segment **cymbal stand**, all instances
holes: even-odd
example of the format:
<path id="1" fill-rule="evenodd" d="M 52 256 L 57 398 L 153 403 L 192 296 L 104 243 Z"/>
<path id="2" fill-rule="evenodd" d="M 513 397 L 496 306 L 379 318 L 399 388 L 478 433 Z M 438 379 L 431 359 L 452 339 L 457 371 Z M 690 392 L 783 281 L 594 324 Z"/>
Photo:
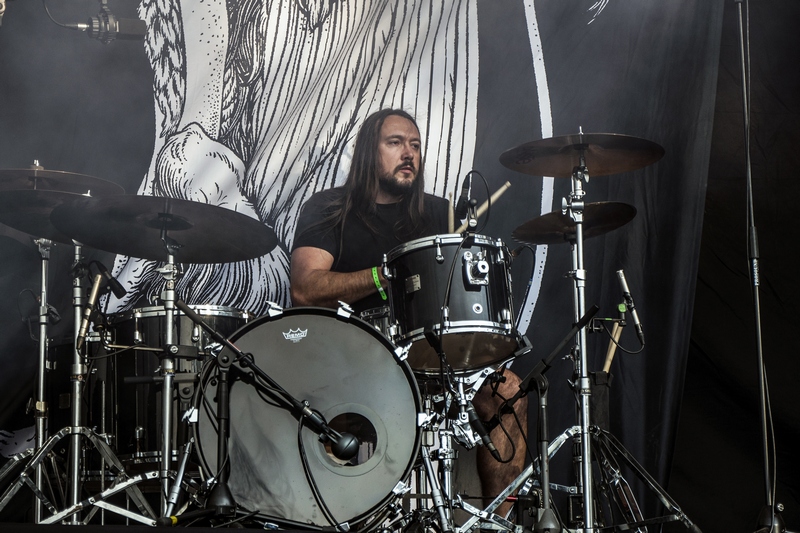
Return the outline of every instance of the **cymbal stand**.
<path id="1" fill-rule="evenodd" d="M 93 508 L 83 522 L 87 524 L 97 510 L 107 510 L 136 521 L 155 526 L 154 512 L 136 483 L 155 478 L 155 473 L 146 473 L 130 478 L 126 474 L 124 467 L 106 441 L 106 436 L 97 434 L 94 430 L 81 426 L 82 420 L 83 386 L 86 380 L 87 368 L 78 348 L 78 341 L 84 309 L 81 276 L 81 245 L 73 241 L 75 245 L 75 279 L 73 283 L 73 291 L 76 319 L 74 364 L 72 368 L 71 425 L 56 432 L 45 441 L 39 442 L 39 426 L 45 424 L 37 418 L 37 443 L 36 448 L 17 480 L 0 495 L 0 510 L 4 509 L 23 485 L 27 485 L 35 494 L 35 509 L 45 506 L 51 515 L 44 519 L 41 509 L 36 516 L 36 523 L 51 524 L 63 521 L 73 524 L 80 524 L 79 512 L 85 509 Z M 68 505 L 60 512 L 43 492 L 40 479 L 35 475 L 43 469 L 42 463 L 51 453 L 60 441 L 69 437 L 68 492 L 63 498 Z M 81 489 L 81 438 L 87 439 L 98 452 L 102 462 L 101 479 L 105 481 L 105 468 L 109 468 L 115 480 L 108 489 L 103 488 L 102 492 L 80 501 Z M 140 514 L 109 503 L 106 499 L 124 491 L 137 507 Z M 36 242 L 43 249 L 43 280 L 47 280 L 47 264 L 50 242 L 39 238 Z M 41 411 L 46 416 L 46 408 L 42 395 L 37 393 L 37 416 Z M 40 346 L 46 337 L 46 316 L 40 330 Z M 8 463 L 0 472 L 0 482 L 12 471 Z M 48 306 L 43 288 L 42 301 L 42 313 L 46 315 Z M 21 453 L 8 462 L 18 464 L 24 457 Z M 36 483 L 30 480 L 32 470 Z M 98 284 L 92 290 L 97 290 Z"/>
<path id="2" fill-rule="evenodd" d="M 175 373 L 175 360 L 172 355 L 169 348 L 174 346 L 175 300 L 176 300 L 175 285 L 180 274 L 179 269 L 175 262 L 175 256 L 180 248 L 179 244 L 167 236 L 168 215 L 164 215 L 162 220 L 164 224 L 161 231 L 161 239 L 165 246 L 168 256 L 167 263 L 158 270 L 167 284 L 161 296 L 165 312 L 164 325 L 164 355 L 160 362 L 161 372 L 163 380 L 162 389 L 162 429 L 160 470 L 161 494 L 161 516 L 165 516 L 169 507 L 168 496 L 170 492 L 170 473 L 172 457 L 172 429 L 174 413 L 172 395 Z"/>
<path id="3" fill-rule="evenodd" d="M 576 352 L 574 359 L 576 383 L 572 384 L 577 388 L 579 399 L 578 415 L 580 430 L 579 438 L 580 442 L 580 473 L 578 485 L 583 497 L 583 511 L 584 531 L 588 533 L 594 530 L 594 521 L 591 443 L 589 431 L 590 425 L 590 411 L 591 385 L 587 361 L 587 346 L 586 331 L 585 327 L 578 330 Z M 573 279 L 574 317 L 576 324 L 586 314 L 585 299 L 586 272 L 584 268 L 583 227 L 584 191 L 583 184 L 589 182 L 589 175 L 585 163 L 585 154 L 581 152 L 578 166 L 573 170 L 571 193 L 562 200 L 562 210 L 575 221 L 575 238 L 572 244 L 573 269 L 569 275 Z"/>
<path id="4" fill-rule="evenodd" d="M 48 322 L 47 293 L 50 253 L 53 242 L 43 238 L 38 238 L 33 241 L 38 247 L 42 259 L 41 278 L 41 288 L 39 314 L 39 352 L 37 382 L 34 411 L 35 423 L 35 449 L 39 450 L 43 447 L 47 437 L 46 373 L 48 369 L 47 353 L 48 349 Z M 34 482 L 36 490 L 41 492 L 43 488 L 43 467 L 40 463 L 35 467 Z M 34 501 L 34 523 L 40 523 L 43 517 L 42 501 L 37 497 Z"/>
<path id="5" fill-rule="evenodd" d="M 87 368 L 77 346 L 83 312 L 84 300 L 82 267 L 82 245 L 74 240 L 73 291 L 74 326 L 73 365 L 70 373 L 71 379 L 71 411 L 70 418 L 72 427 L 79 427 L 83 426 L 81 407 L 83 403 L 83 393 Z M 78 504 L 81 491 L 81 436 L 78 432 L 70 436 L 68 467 L 68 506 L 74 506 Z M 69 523 L 74 524 L 79 524 L 79 517 L 77 513 L 71 516 Z M 105 481 L 104 468 L 101 468 L 101 479 Z"/>

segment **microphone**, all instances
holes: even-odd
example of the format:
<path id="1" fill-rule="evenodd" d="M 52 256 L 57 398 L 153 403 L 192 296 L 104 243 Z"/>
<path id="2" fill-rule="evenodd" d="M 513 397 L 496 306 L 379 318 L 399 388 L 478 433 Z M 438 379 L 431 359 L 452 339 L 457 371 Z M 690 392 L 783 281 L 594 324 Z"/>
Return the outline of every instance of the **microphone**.
<path id="1" fill-rule="evenodd" d="M 515 258 L 519 256 L 526 247 L 526 245 L 521 245 L 514 249 L 509 252 L 509 255 L 513 258 Z"/>
<path id="2" fill-rule="evenodd" d="M 630 314 L 633 321 L 636 333 L 642 346 L 644 346 L 645 342 L 643 328 L 638 316 L 625 276 L 624 271 L 621 269 L 617 271 L 618 277 L 627 310 Z"/>
<path id="3" fill-rule="evenodd" d="M 94 279 L 89 298 L 84 310 L 83 317 L 79 330 L 78 337 L 76 341 L 76 350 L 80 351 L 84 343 L 93 309 L 97 301 L 103 277 L 101 274 L 97 274 Z"/>
<path id="4" fill-rule="evenodd" d="M 358 453 L 360 444 L 357 438 L 349 433 L 343 432 L 331 443 L 331 451 L 336 458 L 344 461 L 348 461 L 354 458 Z"/>
<path id="5" fill-rule="evenodd" d="M 123 39 L 132 40 L 143 39 L 146 33 L 146 24 L 143 20 L 137 19 L 116 18 L 110 10 L 107 5 L 103 5 L 99 14 L 94 17 L 90 17 L 87 23 L 67 23 L 61 25 L 70 29 L 87 32 L 88 36 L 107 44 L 116 39 Z"/>
<path id="6" fill-rule="evenodd" d="M 469 192 L 471 184 L 471 173 L 464 178 L 460 195 L 454 209 L 454 217 L 458 220 L 462 220 L 467 217 L 469 202 Z"/>
<path id="7" fill-rule="evenodd" d="M 101 274 L 106 278 L 107 284 L 111 291 L 112 291 L 116 298 L 120 299 L 125 296 L 127 292 L 117 279 L 112 276 L 108 270 L 103 264 L 98 261 L 93 262 L 97 267 Z"/>
<path id="8" fill-rule="evenodd" d="M 502 460 L 498 451 L 492 441 L 486 428 L 483 423 L 478 417 L 473 405 L 472 402 L 468 402 L 466 408 L 470 425 L 473 430 L 479 435 L 484 446 L 486 446 L 493 458 L 499 462 L 503 461 Z"/>

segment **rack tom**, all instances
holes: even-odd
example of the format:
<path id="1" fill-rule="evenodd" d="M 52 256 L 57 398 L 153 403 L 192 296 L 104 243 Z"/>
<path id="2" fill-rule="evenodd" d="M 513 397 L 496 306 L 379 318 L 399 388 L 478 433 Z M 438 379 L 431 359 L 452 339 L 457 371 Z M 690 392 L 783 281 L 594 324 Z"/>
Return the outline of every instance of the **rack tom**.
<path id="1" fill-rule="evenodd" d="M 397 329 L 392 339 L 399 345 L 409 345 L 408 364 L 418 373 L 434 374 L 440 371 L 440 357 L 431 342 L 440 341 L 448 363 L 456 371 L 485 367 L 509 359 L 518 347 L 520 338 L 515 328 L 511 291 L 510 256 L 502 241 L 479 235 L 465 237 L 459 234 L 446 234 L 416 239 L 395 248 L 386 255 L 386 263 L 391 281 L 390 291 L 391 323 Z"/>

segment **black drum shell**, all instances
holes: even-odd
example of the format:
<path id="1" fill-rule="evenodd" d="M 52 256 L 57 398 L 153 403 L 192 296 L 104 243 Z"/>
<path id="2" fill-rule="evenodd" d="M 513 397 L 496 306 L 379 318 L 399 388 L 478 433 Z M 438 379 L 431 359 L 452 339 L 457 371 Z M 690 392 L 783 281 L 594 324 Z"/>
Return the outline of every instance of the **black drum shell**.
<path id="1" fill-rule="evenodd" d="M 440 358 L 425 336 L 425 332 L 433 332 L 440 337 L 448 364 L 457 371 L 481 368 L 509 359 L 519 346 L 520 338 L 515 328 L 511 281 L 508 252 L 502 242 L 480 235 L 466 237 L 459 234 L 449 234 L 416 239 L 393 249 L 387 256 L 387 266 L 391 277 L 390 290 L 391 324 L 397 329 L 393 339 L 399 345 L 410 345 L 407 360 L 416 373 L 439 374 Z M 484 285 L 472 281 L 465 265 L 468 255 L 475 261 L 482 256 L 486 270 L 482 278 Z M 448 302 L 448 323 L 442 328 L 442 308 L 445 302 L 451 269 L 453 273 Z"/>
<path id="2" fill-rule="evenodd" d="M 142 349 L 143 347 L 160 348 L 164 345 L 165 322 L 166 314 L 164 307 L 152 306 L 109 316 L 109 336 L 113 345 L 139 347 L 129 350 L 116 350 L 119 354 L 113 356 L 113 385 L 110 390 L 114 407 L 113 430 L 117 452 L 124 462 L 158 462 L 160 457 L 162 413 L 162 401 L 160 377 L 160 353 Z M 189 347 L 188 353 L 197 353 L 197 358 L 175 358 L 175 387 L 189 389 L 184 395 L 186 408 L 192 399 L 196 378 L 207 356 L 206 349 L 213 342 L 210 336 L 176 308 L 174 316 L 173 344 Z M 248 312 L 224 306 L 207 305 L 190 306 L 205 322 L 226 337 L 246 324 L 252 318 Z M 185 423 L 180 423 L 180 389 L 174 402 L 173 421 L 173 456 L 186 441 L 190 430 Z M 141 381 L 154 377 L 150 383 L 125 383 L 130 377 Z"/>

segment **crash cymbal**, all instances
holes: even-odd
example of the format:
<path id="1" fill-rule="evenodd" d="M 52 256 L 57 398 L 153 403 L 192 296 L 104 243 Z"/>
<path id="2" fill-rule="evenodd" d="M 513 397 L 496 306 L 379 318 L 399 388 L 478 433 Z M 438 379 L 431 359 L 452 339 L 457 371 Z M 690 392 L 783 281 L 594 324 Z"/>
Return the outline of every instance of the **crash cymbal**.
<path id="1" fill-rule="evenodd" d="M 508 150 L 500 156 L 500 162 L 509 169 L 535 176 L 566 177 L 572 176 L 574 168 L 580 165 L 580 155 L 584 155 L 589 176 L 601 176 L 626 172 L 642 168 L 658 161 L 664 154 L 664 149 L 659 145 L 651 141 L 626 135 L 603 133 L 583 133 L 532 141 Z"/>
<path id="2" fill-rule="evenodd" d="M 27 169 L 0 169 L 0 190 L 41 190 L 58 191 L 97 196 L 124 194 L 124 189 L 116 184 L 102 179 L 80 174 L 62 171 L 48 170 L 41 168 L 31 168 Z"/>
<path id="3" fill-rule="evenodd" d="M 575 241 L 576 224 L 571 217 L 558 211 L 549 213 L 530 220 L 519 226 L 512 232 L 512 236 L 516 241 L 529 244 L 556 244 Z M 636 216 L 636 209 L 630 205 L 618 202 L 597 202 L 585 204 L 584 208 L 583 237 L 585 239 L 605 234 L 626 224 Z"/>
<path id="4" fill-rule="evenodd" d="M 132 195 L 121 195 L 101 198 L 81 198 L 57 207 L 51 215 L 51 221 L 61 231 L 84 244 L 101 250 L 139 258 L 161 261 L 167 260 L 168 253 L 161 239 L 162 229 L 166 231 L 166 236 L 180 246 L 174 260 L 180 263 L 226 263 L 247 260 L 269 253 L 277 244 L 277 238 L 272 230 L 261 222 L 245 215 L 228 209 L 198 202 L 163 197 Z"/>
<path id="5" fill-rule="evenodd" d="M 57 228 L 51 223 L 50 216 L 54 209 L 66 202 L 86 197 L 82 195 L 68 192 L 44 190 L 7 190 L 0 193 L 0 223 L 4 224 L 34 236 L 65 244 L 72 244 L 72 239 Z"/>

